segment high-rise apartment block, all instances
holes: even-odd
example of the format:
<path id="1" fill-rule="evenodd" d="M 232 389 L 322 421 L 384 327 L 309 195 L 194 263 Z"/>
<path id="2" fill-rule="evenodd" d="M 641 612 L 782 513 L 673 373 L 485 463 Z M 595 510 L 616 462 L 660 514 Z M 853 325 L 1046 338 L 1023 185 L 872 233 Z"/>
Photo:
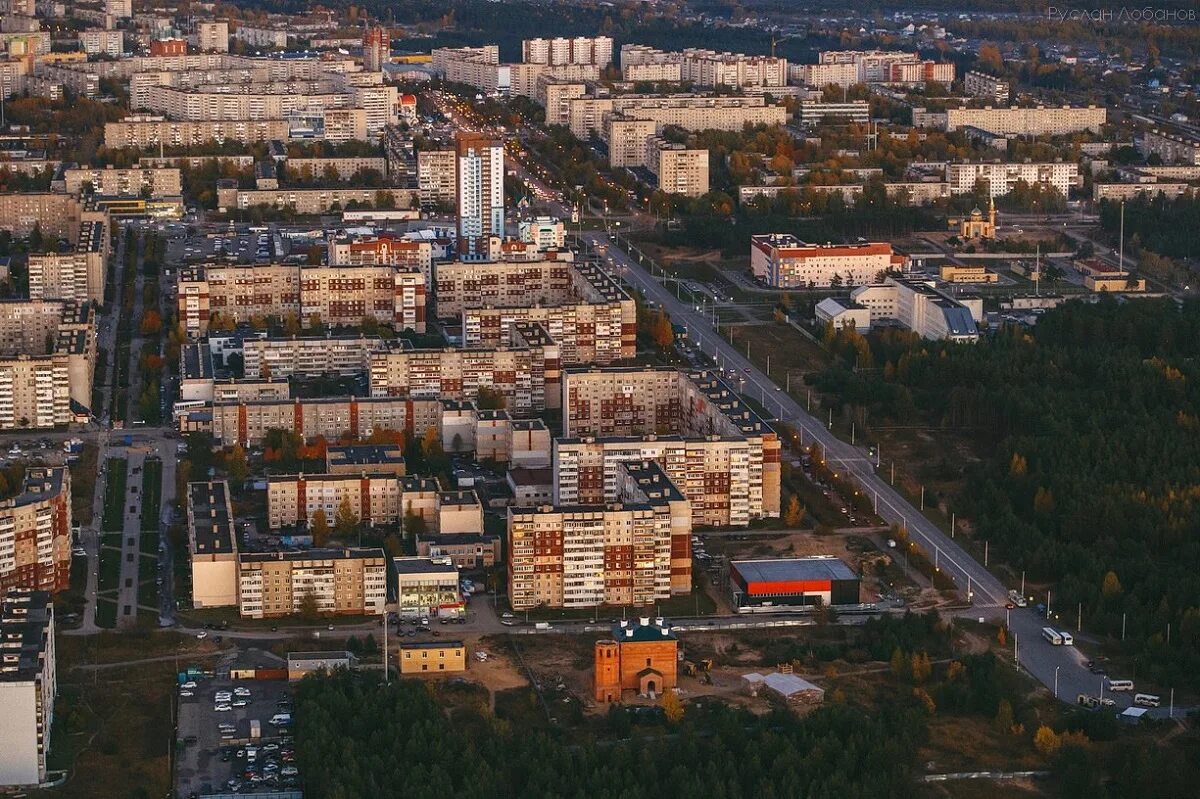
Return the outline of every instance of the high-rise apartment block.
<path id="1" fill-rule="evenodd" d="M 390 33 L 388 29 L 380 26 L 375 26 L 367 29 L 363 38 L 363 65 L 365 70 L 379 73 L 390 60 Z"/>
<path id="2" fill-rule="evenodd" d="M 462 259 L 478 260 L 489 258 L 488 238 L 504 236 L 504 158 L 502 141 L 474 135 L 460 134 L 456 142 L 456 190 L 458 253 Z"/>
<path id="3" fill-rule="evenodd" d="M 67 424 L 87 415 L 92 402 L 91 391 L 96 355 L 96 344 L 91 306 L 72 302 L 39 300 L 13 300 L 0 302 L 0 429 L 53 427 Z"/>
<path id="4" fill-rule="evenodd" d="M 455 150 L 420 150 L 416 154 L 419 199 L 422 207 L 449 206 L 455 204 L 457 197 L 457 154 Z"/>
<path id="5" fill-rule="evenodd" d="M 540 38 L 524 40 L 522 44 L 523 62 L 556 66 L 575 64 L 590 64 L 604 67 L 612 63 L 613 51 L 613 41 L 610 36 L 592 37 L 556 38 L 552 39 Z"/>
<path id="6" fill-rule="evenodd" d="M 325 324 L 358 326 L 364 317 L 370 317 L 401 330 L 410 328 L 416 332 L 425 331 L 425 279 L 420 269 L 406 266 L 348 266 L 269 264 L 263 265 L 198 266 L 180 270 L 177 283 L 177 301 L 179 318 L 191 336 L 207 332 L 211 315 L 216 314 L 235 322 L 248 322 L 252 316 L 284 316 L 295 313 L 302 326 L 309 326 L 315 316 Z"/>
<path id="7" fill-rule="evenodd" d="M 46 781 L 57 687 L 54 610 L 48 593 L 41 591 L 0 593 L 0 709 L 0 742 L 0 786 L 36 786 Z"/>
<path id="8" fill-rule="evenodd" d="M 619 464 L 616 475 L 615 501 L 605 504 L 568 504 L 530 508 L 509 507 L 508 518 L 509 601 L 515 610 L 536 607 L 595 607 L 601 605 L 643 606 L 691 591 L 691 512 L 688 501 L 657 463 L 636 461 Z"/>
<path id="9" fill-rule="evenodd" d="M 434 265 L 438 318 L 461 317 L 464 347 L 495 347 L 513 339 L 513 326 L 521 322 L 539 322 L 560 349 L 562 364 L 600 363 L 605 365 L 636 355 L 636 308 L 633 300 L 616 281 L 593 264 L 577 264 L 563 260 L 531 261 L 461 262 Z"/>
<path id="10" fill-rule="evenodd" d="M 709 150 L 690 148 L 684 145 L 672 143 L 654 136 L 646 142 L 646 167 L 657 179 L 658 188 L 666 193 L 692 197 L 699 197 L 709 192 Z"/>
<path id="11" fill-rule="evenodd" d="M 693 525 L 745 526 L 753 519 L 780 515 L 780 442 L 775 432 L 716 375 L 706 371 L 686 372 L 663 368 L 566 369 L 563 378 L 563 437 L 554 441 L 553 478 L 555 505 L 616 502 L 615 486 L 620 464 L 633 460 L 655 460 L 691 503 Z"/>
<path id="12" fill-rule="evenodd" d="M 20 493 L 0 503 L 0 595 L 11 589 L 34 590 L 57 592 L 69 588 L 72 515 L 70 501 L 70 473 L 65 467 L 32 467 L 27 470 Z"/>

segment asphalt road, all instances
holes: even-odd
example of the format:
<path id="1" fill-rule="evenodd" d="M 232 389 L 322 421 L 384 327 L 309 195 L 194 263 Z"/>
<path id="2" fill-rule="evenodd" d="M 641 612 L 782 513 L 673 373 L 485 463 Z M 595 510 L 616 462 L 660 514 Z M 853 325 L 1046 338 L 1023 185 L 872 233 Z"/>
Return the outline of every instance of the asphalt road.
<path id="1" fill-rule="evenodd" d="M 801 432 L 804 444 L 817 440 L 831 464 L 852 474 L 862 488 L 874 501 L 878 515 L 890 523 L 900 524 L 969 598 L 972 607 L 961 615 L 997 621 L 1008 615 L 1020 665 L 1053 693 L 1057 681 L 1057 697 L 1073 704 L 1079 693 L 1099 694 L 1101 679 L 1086 668 L 1087 659 L 1074 647 L 1053 646 L 1041 637 L 1041 628 L 1047 624 L 1030 609 L 1005 610 L 1008 588 L 899 494 L 876 469 L 866 451 L 837 438 L 829 430 L 713 329 L 709 319 L 689 304 L 681 302 L 604 233 L 584 233 L 584 240 L 592 247 L 606 245 L 614 270 L 651 300 L 663 307 L 677 324 L 685 325 L 691 340 L 712 357 L 719 368 L 734 368 L 746 378 L 744 391 Z M 1117 708 L 1128 707 L 1133 694 L 1118 694 Z M 1163 693 L 1164 706 L 1152 714 L 1167 716 L 1165 690 Z"/>

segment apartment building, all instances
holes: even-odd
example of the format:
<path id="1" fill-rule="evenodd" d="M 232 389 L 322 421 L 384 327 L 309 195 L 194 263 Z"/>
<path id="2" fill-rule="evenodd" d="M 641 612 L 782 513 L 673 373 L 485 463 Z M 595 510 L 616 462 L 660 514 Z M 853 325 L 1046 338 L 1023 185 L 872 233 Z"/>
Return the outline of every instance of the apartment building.
<path id="1" fill-rule="evenodd" d="M 238 602 L 237 579 L 238 557 L 236 534 L 228 484 L 223 481 L 189 482 L 187 489 L 187 511 L 193 606 L 199 608 L 236 606 Z"/>
<path id="2" fill-rule="evenodd" d="M 34 590 L 54 593 L 68 589 L 70 580 L 71 540 L 72 526 L 70 472 L 64 467 L 39 467 L 27 468 L 20 492 L 0 502 L 0 596 L 11 590 Z"/>
<path id="3" fill-rule="evenodd" d="M 814 127 L 824 124 L 845 124 L 856 123 L 860 124 L 868 122 L 870 118 L 868 101 L 859 100 L 846 102 L 810 102 L 806 101 L 799 104 L 799 120 L 802 125 Z"/>
<path id="4" fill-rule="evenodd" d="M 390 32 L 387 28 L 380 26 L 374 26 L 367 29 L 362 37 L 363 69 L 370 72 L 380 72 L 386 64 L 390 62 L 391 50 Z"/>
<path id="5" fill-rule="evenodd" d="M 453 150 L 422 150 L 417 152 L 417 170 L 419 199 L 422 207 L 426 208 L 441 205 L 450 205 L 456 203 L 457 193 L 457 153 Z"/>
<path id="6" fill-rule="evenodd" d="M 609 162 L 612 167 L 646 167 L 648 158 L 652 154 L 647 144 L 655 137 L 659 127 L 654 120 L 631 119 L 615 114 L 610 114 L 606 119 Z"/>
<path id="7" fill-rule="evenodd" d="M 871 324 L 885 320 L 898 323 L 926 338 L 934 340 L 948 340 L 960 343 L 974 343 L 979 337 L 977 323 L 982 319 L 982 303 L 975 300 L 973 308 L 939 291 L 930 283 L 890 276 L 881 284 L 862 286 L 851 292 L 851 301 L 870 310 Z"/>
<path id="8" fill-rule="evenodd" d="M 565 248 L 565 226 L 562 220 L 555 217 L 545 216 L 521 219 L 518 223 L 518 238 L 523 242 L 534 244 L 538 252 L 558 251 Z"/>
<path id="9" fill-rule="evenodd" d="M 494 236 L 504 237 L 504 158 L 502 141 L 476 135 L 460 133 L 456 140 L 456 181 L 457 245 L 460 258 L 477 260 L 488 257 L 487 239 Z"/>
<path id="10" fill-rule="evenodd" d="M 206 333 L 211 315 L 215 313 L 237 322 L 248 322 L 252 316 L 282 316 L 294 312 L 307 327 L 315 314 L 324 324 L 358 326 L 364 317 L 372 317 L 399 330 L 410 328 L 419 333 L 425 331 L 425 278 L 418 268 L 403 266 L 338 266 L 295 264 L 268 264 L 262 265 L 199 266 L 181 269 L 177 279 L 177 315 L 190 336 Z"/>
<path id="11" fill-rule="evenodd" d="M 332 177 L 338 180 L 348 180 L 365 170 L 373 170 L 384 176 L 388 173 L 387 160 L 382 157 L 368 157 L 357 156 L 353 157 L 305 158 L 287 158 L 286 163 L 287 175 L 298 176 L 303 179 L 321 179 Z"/>
<path id="12" fill-rule="evenodd" d="M 242 553 L 238 559 L 238 604 L 240 616 L 244 618 L 271 618 L 292 615 L 303 611 L 307 602 L 313 602 L 318 613 L 344 615 L 383 615 L 387 599 L 387 560 L 381 548 L 315 549 L 295 552 Z"/>
<path id="13" fill-rule="evenodd" d="M 700 87 L 781 87 L 787 85 L 787 59 L 771 56 L 749 55 L 693 48 L 682 50 L 682 78 Z"/>
<path id="14" fill-rule="evenodd" d="M 187 55 L 188 47 L 187 42 L 184 38 L 156 38 L 150 42 L 150 54 L 153 57 L 170 56 L 183 56 Z"/>
<path id="15" fill-rule="evenodd" d="M 565 370 L 563 381 L 563 437 L 554 441 L 554 504 L 591 504 L 617 501 L 614 491 L 619 465 L 630 460 L 655 460 L 691 503 L 694 525 L 745 526 L 754 518 L 778 516 L 780 499 L 780 443 L 775 433 L 717 376 L 707 371 L 681 372 L 670 368 Z"/>
<path id="16" fill-rule="evenodd" d="M 313 399 L 262 399 L 214 400 L 211 406 L 211 432 L 219 446 L 229 446 L 236 443 L 246 446 L 259 446 L 268 430 L 275 428 L 291 430 L 304 437 L 322 436 L 328 440 L 336 440 L 344 434 L 356 439 L 369 437 L 375 430 L 394 430 L 419 439 L 430 428 L 440 430 L 442 410 L 440 401 L 393 398 L 322 397 Z"/>
<path id="17" fill-rule="evenodd" d="M 1164 131 L 1152 130 L 1143 134 L 1140 143 L 1139 149 L 1144 156 L 1158 155 L 1164 164 L 1200 165 L 1200 139 L 1178 136 Z"/>
<path id="18" fill-rule="evenodd" d="M 1010 86 L 1008 81 L 982 72 L 973 70 L 966 73 L 963 83 L 965 92 L 971 96 L 982 97 L 992 101 L 999 105 L 1007 104 L 1010 97 Z"/>
<path id="19" fill-rule="evenodd" d="M 545 109 L 546 125 L 567 125 L 569 121 L 569 100 L 585 97 L 587 93 L 587 83 L 567 80 L 544 75 L 539 78 L 535 101 Z"/>
<path id="20" fill-rule="evenodd" d="M 786 124 L 789 114 L 782 104 L 768 105 L 763 95 L 731 96 L 710 96 L 687 94 L 668 95 L 623 95 L 616 97 L 587 97 L 569 100 L 568 124 L 573 134 L 586 141 L 594 132 L 600 135 L 607 134 L 606 115 L 612 114 L 656 123 L 656 132 L 669 125 L 692 131 L 712 129 L 719 130 L 740 131 L 747 125 L 765 125 Z"/>
<path id="21" fill-rule="evenodd" d="M 932 80 L 948 83 L 954 80 L 954 64 L 941 64 L 929 61 L 922 61 L 917 54 L 909 52 L 872 50 L 868 51 L 824 51 L 819 54 L 818 65 L 822 67 L 840 67 L 851 66 L 855 68 L 854 83 L 871 84 L 904 83 L 921 83 Z M 826 84 L 807 80 L 810 85 L 821 86 Z M 831 80 L 827 83 L 837 83 L 844 85 L 841 80 Z M 815 75 L 837 74 L 816 72 Z"/>
<path id="22" fill-rule="evenodd" d="M 463 347 L 494 347 L 512 339 L 514 326 L 519 322 L 539 322 L 560 349 L 562 364 L 609 363 L 636 355 L 636 310 L 632 298 L 609 276 L 593 264 L 574 264 L 568 261 L 545 260 L 539 261 L 437 264 L 434 271 L 438 318 L 462 316 Z"/>
<path id="23" fill-rule="evenodd" d="M 110 166 L 104 168 L 72 167 L 63 170 L 63 187 L 66 192 L 72 194 L 94 193 L 109 196 L 143 196 L 148 198 L 179 197 L 182 193 L 181 171 L 177 168 L 171 167 L 156 168 L 144 167 L 117 168 Z"/>
<path id="24" fill-rule="evenodd" d="M 0 739 L 5 743 L 0 749 L 0 785 L 36 787 L 47 780 L 47 759 L 50 749 L 57 686 L 54 612 L 49 593 L 42 591 L 14 591 L 0 596 L 0 706 L 4 711 L 0 716 Z"/>
<path id="25" fill-rule="evenodd" d="M 508 508 L 508 581 L 510 605 L 517 610 L 539 607 L 645 606 L 691 590 L 691 514 L 688 501 L 659 465 L 651 461 L 621 463 L 616 487 L 617 501 L 608 504 L 543 506 L 534 508 Z"/>
<path id="26" fill-rule="evenodd" d="M 103 220 L 91 218 L 106 216 L 101 212 L 85 212 L 85 219 L 79 222 L 79 232 L 75 249 L 67 252 L 30 253 L 27 261 L 30 298 L 34 300 L 56 299 L 81 303 L 87 302 L 102 303 L 104 299 L 107 259 L 110 247 L 107 226 Z"/>
<path id="27" fill-rule="evenodd" d="M 1093 200 L 1099 202 L 1103 200 L 1116 201 L 1131 200 L 1144 194 L 1154 196 L 1161 194 L 1170 199 L 1178 197 L 1189 192 L 1196 192 L 1199 187 L 1188 183 L 1164 181 L 1146 181 L 1130 183 L 1093 183 Z"/>
<path id="28" fill-rule="evenodd" d="M 368 371 L 372 353 L 386 349 L 390 343 L 377 336 L 328 334 L 323 336 L 258 339 L 246 339 L 242 344 L 243 374 L 249 378 L 274 379 L 335 374 L 345 376 L 364 374 Z"/>
<path id="29" fill-rule="evenodd" d="M 443 399 L 462 402 L 476 402 L 481 388 L 488 388 L 499 393 L 513 413 L 524 414 L 534 413 L 557 406 L 561 368 L 560 348 L 532 323 L 517 323 L 512 330 L 527 343 L 510 346 L 463 349 L 408 349 L 396 347 L 375 349 L 367 355 L 369 388 L 371 397 L 406 397 L 416 399 Z"/>
<path id="30" fill-rule="evenodd" d="M 106 14 L 116 19 L 132 18 L 132 0 L 104 0 L 104 9 Z"/>
<path id="31" fill-rule="evenodd" d="M 124 49 L 124 31 L 118 30 L 94 29 L 79 31 L 78 38 L 80 47 L 87 55 L 102 55 L 114 58 L 120 58 Z"/>
<path id="32" fill-rule="evenodd" d="M 229 52 L 229 25 L 227 21 L 221 20 L 210 20 L 208 21 L 196 21 L 195 26 L 195 34 L 191 37 L 200 52 Z"/>
<path id="33" fill-rule="evenodd" d="M 289 208 L 299 215 L 316 215 L 351 207 L 373 208 L 382 202 L 395 209 L 411 209 L 417 194 L 408 188 L 355 188 L 345 187 L 301 189 L 297 188 L 239 189 L 235 181 L 220 180 L 218 184 L 217 193 L 218 210 L 225 212 L 232 210 L 247 210 L 263 204 L 277 208 Z M 418 212 L 414 210 L 408 213 L 408 218 L 417 218 Z"/>
<path id="34" fill-rule="evenodd" d="M 1006 195 L 1014 189 L 1018 182 L 1055 188 L 1064 198 L 1068 197 L 1071 187 L 1081 184 L 1078 163 L 1052 162 L 1030 163 L 984 162 L 948 163 L 946 167 L 946 180 L 949 185 L 951 194 L 964 194 L 973 192 L 978 182 L 983 181 L 987 184 L 990 197 L 995 198 Z"/>
<path id="35" fill-rule="evenodd" d="M 545 64 L 555 66 L 573 64 L 592 64 L 602 67 L 609 65 L 613 57 L 613 41 L 611 37 L 599 36 L 597 37 L 578 37 L 570 38 L 558 37 L 551 39 L 543 38 L 527 39 L 522 42 L 522 62 Z"/>
<path id="36" fill-rule="evenodd" d="M 485 93 L 528 97 L 532 99 L 536 97 L 539 80 L 546 76 L 578 81 L 597 80 L 603 67 L 595 63 L 577 63 L 557 65 L 537 63 L 500 64 L 497 46 L 492 45 L 478 48 L 435 48 L 432 53 L 432 70 L 451 82 L 467 84 Z"/>
<path id="37" fill-rule="evenodd" d="M 254 48 L 281 49 L 287 49 L 290 33 L 287 29 L 261 27 L 239 24 L 233 34 L 234 38 L 244 42 L 249 46 Z"/>
<path id="38" fill-rule="evenodd" d="M 0 429 L 45 428 L 66 425 L 87 414 L 92 402 L 91 391 L 96 355 L 93 315 L 90 306 L 61 301 L 31 300 L 0 301 L 0 326 L 5 332 L 0 350 Z M 16 336 L 8 334 L 15 330 L 20 331 Z"/>
<path id="39" fill-rule="evenodd" d="M 877 282 L 880 275 L 902 267 L 904 258 L 893 253 L 890 243 L 882 242 L 839 245 L 806 243 L 791 234 L 760 234 L 751 236 L 751 268 L 754 275 L 773 287 L 788 288 L 855 286 Z"/>
<path id="40" fill-rule="evenodd" d="M 884 186 L 889 198 L 913 206 L 925 206 L 950 197 L 951 193 L 949 184 L 944 181 L 916 181 L 908 182 L 899 181 L 895 182 L 885 182 Z"/>
<path id="41" fill-rule="evenodd" d="M 699 197 L 709 192 L 709 151 L 705 149 L 693 149 L 681 144 L 672 143 L 654 136 L 646 142 L 646 168 L 656 177 L 658 189 L 667 193 L 691 197 Z"/>
<path id="42" fill-rule="evenodd" d="M 44 192 L 36 193 L 2 192 L 0 196 L 0 229 L 10 230 L 15 237 L 27 237 L 36 225 L 43 235 L 74 240 L 80 235 L 81 222 L 89 217 L 83 202 L 78 197 L 59 193 Z M 104 218 L 102 213 L 99 218 Z"/>
<path id="43" fill-rule="evenodd" d="M 132 115 L 122 120 L 104 123 L 104 145 L 110 148 L 130 148 L 149 149 L 161 146 L 180 147 L 217 143 L 234 142 L 245 145 L 291 138 L 292 123 L 287 119 L 191 120 L 168 120 L 164 117 L 151 115 Z M 361 137 L 355 136 L 350 138 L 365 138 L 365 117 Z"/>
<path id="44" fill-rule="evenodd" d="M 417 269 L 426 274 L 430 272 L 432 264 L 432 243 L 427 240 L 413 239 L 389 233 L 358 234 L 340 231 L 329 238 L 327 246 L 327 263 L 332 266 L 398 266 Z"/>
<path id="45" fill-rule="evenodd" d="M 368 527 L 399 523 L 404 512 L 401 483 L 397 476 L 388 472 L 342 472 L 330 474 L 271 475 L 268 479 L 267 495 L 268 513 L 268 526 L 273 529 L 309 526 L 318 510 L 324 513 L 328 524 L 332 526 L 340 507 L 346 502 L 361 524 Z"/>
<path id="46" fill-rule="evenodd" d="M 836 62 L 838 63 L 794 64 L 789 67 L 789 78 L 793 84 L 811 86 L 821 88 L 831 85 L 837 85 L 844 89 L 859 83 L 859 68 L 857 63 L 851 62 Z"/>
<path id="47" fill-rule="evenodd" d="M 1035 107 L 983 108 L 951 108 L 946 110 L 944 120 L 937 114 L 930 119 L 934 126 L 952 132 L 969 126 L 1001 135 L 1035 136 L 1044 135 L 1057 136 L 1086 131 L 1099 133 L 1106 121 L 1106 111 L 1104 107 L 1040 106 Z M 914 125 L 918 127 L 918 121 L 923 120 L 924 108 L 914 108 Z"/>

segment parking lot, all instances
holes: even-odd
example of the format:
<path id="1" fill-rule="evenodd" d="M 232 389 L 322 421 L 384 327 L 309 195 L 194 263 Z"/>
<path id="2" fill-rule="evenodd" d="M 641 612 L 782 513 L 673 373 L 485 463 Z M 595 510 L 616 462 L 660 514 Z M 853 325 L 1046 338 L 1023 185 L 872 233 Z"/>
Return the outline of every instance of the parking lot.
<path id="1" fill-rule="evenodd" d="M 177 747 L 176 796 L 187 798 L 212 793 L 247 793 L 274 790 L 300 790 L 300 777 L 295 767 L 289 724 L 272 725 L 271 720 L 279 714 L 291 714 L 290 687 L 285 681 L 239 680 L 204 678 L 195 680 L 195 686 L 179 689 L 178 738 L 184 745 Z M 253 737 L 254 721 L 260 729 L 260 737 Z M 228 701 L 216 701 L 220 694 L 228 694 Z"/>

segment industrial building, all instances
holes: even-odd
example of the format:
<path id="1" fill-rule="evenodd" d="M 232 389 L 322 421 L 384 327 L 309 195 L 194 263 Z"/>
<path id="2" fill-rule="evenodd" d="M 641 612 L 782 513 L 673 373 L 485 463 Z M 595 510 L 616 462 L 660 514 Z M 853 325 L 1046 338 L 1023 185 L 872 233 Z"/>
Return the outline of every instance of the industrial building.
<path id="1" fill-rule="evenodd" d="M 780 606 L 839 605 L 859 604 L 860 598 L 860 577 L 842 561 L 832 556 L 731 561 L 729 571 L 729 589 L 739 610 Z"/>

